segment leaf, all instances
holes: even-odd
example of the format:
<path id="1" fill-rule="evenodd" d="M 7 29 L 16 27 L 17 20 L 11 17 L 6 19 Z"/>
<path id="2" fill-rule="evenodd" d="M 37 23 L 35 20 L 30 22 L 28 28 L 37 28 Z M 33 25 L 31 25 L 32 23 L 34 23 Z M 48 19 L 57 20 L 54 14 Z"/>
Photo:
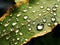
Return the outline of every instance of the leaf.
<path id="1" fill-rule="evenodd" d="M 60 8 L 60 2 L 59 4 L 60 1 L 54 0 L 31 0 L 27 3 L 22 5 L 17 8 L 16 8 L 11 12 L 9 16 L 7 16 L 4 20 L 0 22 L 0 33 L 1 31 L 0 35 L 1 34 L 0 38 L 1 36 L 0 41 L 1 39 L 0 44 L 3 45 L 20 45 L 25 43 L 30 40 L 30 39 L 38 36 L 42 36 L 52 31 L 53 28 L 59 23 L 60 23 L 59 19 L 60 19 L 59 13 L 60 13 L 59 9 L 60 10 L 59 6 Z"/>

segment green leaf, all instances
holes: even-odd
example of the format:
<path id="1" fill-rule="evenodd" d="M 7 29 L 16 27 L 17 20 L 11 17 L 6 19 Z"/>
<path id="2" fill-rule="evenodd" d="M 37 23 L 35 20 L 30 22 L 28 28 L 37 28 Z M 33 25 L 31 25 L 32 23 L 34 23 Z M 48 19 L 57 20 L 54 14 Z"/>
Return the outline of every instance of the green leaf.
<path id="1" fill-rule="evenodd" d="M 53 27 L 55 27 L 59 22 L 60 24 L 60 19 L 59 21 L 60 17 L 59 15 L 60 11 L 60 2 L 56 0 L 29 0 L 31 1 L 27 3 L 22 5 L 17 8 L 14 9 L 9 16 L 7 16 L 4 20 L 0 22 L 0 38 L 1 36 L 0 41 L 1 39 L 0 44 L 3 45 L 20 45 L 27 42 L 28 41 L 32 38 L 35 37 L 40 36 L 44 36 L 42 35 L 49 33 L 47 32 L 51 32 Z M 16 2 L 18 2 L 17 0 Z"/>

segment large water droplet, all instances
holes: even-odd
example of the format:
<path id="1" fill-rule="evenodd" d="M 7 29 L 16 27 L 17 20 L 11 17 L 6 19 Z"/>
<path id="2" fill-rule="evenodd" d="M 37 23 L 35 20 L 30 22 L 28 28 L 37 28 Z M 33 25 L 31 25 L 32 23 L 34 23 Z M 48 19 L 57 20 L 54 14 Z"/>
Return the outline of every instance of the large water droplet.
<path id="1" fill-rule="evenodd" d="M 44 26 L 43 24 L 37 24 L 37 27 L 36 27 L 38 31 L 39 31 L 43 30 Z"/>

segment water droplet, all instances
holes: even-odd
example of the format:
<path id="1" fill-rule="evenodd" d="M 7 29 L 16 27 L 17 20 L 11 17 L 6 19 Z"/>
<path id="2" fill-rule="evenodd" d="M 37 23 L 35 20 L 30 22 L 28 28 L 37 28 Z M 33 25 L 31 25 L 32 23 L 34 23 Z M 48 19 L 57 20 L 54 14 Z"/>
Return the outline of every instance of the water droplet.
<path id="1" fill-rule="evenodd" d="M 44 26 L 43 24 L 38 24 L 37 27 L 38 32 L 39 31 L 43 30 Z"/>
<path id="2" fill-rule="evenodd" d="M 53 12 L 56 12 L 57 10 L 54 6 L 52 9 Z"/>
<path id="3" fill-rule="evenodd" d="M 21 23 L 22 27 L 24 24 L 25 23 Z"/>
<path id="4" fill-rule="evenodd" d="M 34 22 L 33 20 L 33 24 L 36 24 L 35 20 Z"/>
<path id="5" fill-rule="evenodd" d="M 34 13 L 37 11 L 35 10 L 31 11 Z"/>
<path id="6" fill-rule="evenodd" d="M 4 28 L 3 32 L 7 31 L 5 30 Z"/>
<path id="7" fill-rule="evenodd" d="M 6 27 L 10 24 L 8 23 L 3 25 L 5 26 L 3 27 Z"/>
<path id="8" fill-rule="evenodd" d="M 31 20 L 29 19 L 26 21 L 31 22 Z"/>
<path id="9" fill-rule="evenodd" d="M 40 6 L 41 9 L 45 8 L 43 7 L 45 6 Z"/>
<path id="10" fill-rule="evenodd" d="M 25 41 L 28 41 L 28 39 L 25 39 Z"/>
<path id="11" fill-rule="evenodd" d="M 17 40 L 20 40 L 20 38 L 17 38 Z"/>
<path id="12" fill-rule="evenodd" d="M 41 16 L 41 14 L 37 14 L 40 16 Z"/>
<path id="13" fill-rule="evenodd" d="M 58 5 L 57 4 L 53 5 L 57 8 L 58 8 Z"/>
<path id="14" fill-rule="evenodd" d="M 43 11 L 44 14 L 46 11 Z"/>
<path id="15" fill-rule="evenodd" d="M 50 11 L 51 10 L 48 6 L 47 9 L 47 11 Z"/>
<path id="16" fill-rule="evenodd" d="M 29 32 L 30 31 L 33 29 L 29 28 Z"/>
<path id="17" fill-rule="evenodd" d="M 55 27 L 57 24 L 58 26 L 58 22 L 54 22 Z"/>
<path id="18" fill-rule="evenodd" d="M 51 23 L 49 21 L 47 25 L 50 27 L 51 25 Z"/>
<path id="19" fill-rule="evenodd" d="M 23 10 L 23 12 L 27 12 L 29 10 L 24 9 L 26 10 Z"/>
<path id="20" fill-rule="evenodd" d="M 7 40 L 11 37 L 9 36 L 5 38 L 7 39 Z"/>
<path id="21" fill-rule="evenodd" d="M 10 28 L 10 31 L 14 31 L 14 28 Z"/>
<path id="22" fill-rule="evenodd" d="M 60 0 L 57 0 L 57 2 L 60 2 Z"/>
<path id="23" fill-rule="evenodd" d="M 16 22 L 12 23 L 12 25 L 14 26 L 18 23 Z"/>
<path id="24" fill-rule="evenodd" d="M 19 43 L 17 42 L 13 43 L 16 45 Z"/>
<path id="25" fill-rule="evenodd" d="M 52 22 L 55 22 L 56 20 L 55 16 L 54 18 L 53 16 L 51 19 Z"/>
<path id="26" fill-rule="evenodd" d="M 55 16 L 58 14 L 54 13 L 52 14 Z"/>
<path id="27" fill-rule="evenodd" d="M 17 33 L 20 31 L 18 30 L 14 31 Z"/>
<path id="28" fill-rule="evenodd" d="M 36 4 L 40 4 L 38 1 Z"/>
<path id="29" fill-rule="evenodd" d="M 28 24 L 28 27 L 30 27 L 30 24 Z"/>
<path id="30" fill-rule="evenodd" d="M 30 10 L 32 7 L 29 7 Z"/>
<path id="31" fill-rule="evenodd" d="M 44 18 L 43 20 L 42 18 L 42 22 L 45 23 L 48 21 Z"/>
<path id="32" fill-rule="evenodd" d="M 18 34 L 23 35 L 23 33 L 21 32 Z"/>
<path id="33" fill-rule="evenodd" d="M 12 41 L 15 41 L 15 39 L 12 39 Z"/>
<path id="34" fill-rule="evenodd" d="M 20 13 L 18 13 L 17 16 L 18 17 L 22 14 Z"/>
<path id="35" fill-rule="evenodd" d="M 29 16 L 24 16 L 25 21 L 28 17 Z"/>

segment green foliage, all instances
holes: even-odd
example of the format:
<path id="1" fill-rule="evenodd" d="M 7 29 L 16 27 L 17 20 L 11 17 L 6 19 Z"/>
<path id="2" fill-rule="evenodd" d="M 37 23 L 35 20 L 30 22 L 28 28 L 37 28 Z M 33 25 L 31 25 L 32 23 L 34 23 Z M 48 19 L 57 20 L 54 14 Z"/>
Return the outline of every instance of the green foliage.
<path id="1" fill-rule="evenodd" d="M 19 6 L 19 7 L 14 9 L 10 14 L 10 15 L 6 17 L 3 21 L 0 21 L 0 45 L 20 45 L 27 42 L 27 40 L 35 36 L 35 37 L 44 35 L 45 34 L 51 31 L 51 28 L 55 26 L 59 23 L 60 23 L 60 15 L 59 17 L 60 13 L 59 15 L 60 11 L 60 2 L 56 0 L 31 0 L 31 1 L 27 3 L 22 5 L 23 6 Z"/>

